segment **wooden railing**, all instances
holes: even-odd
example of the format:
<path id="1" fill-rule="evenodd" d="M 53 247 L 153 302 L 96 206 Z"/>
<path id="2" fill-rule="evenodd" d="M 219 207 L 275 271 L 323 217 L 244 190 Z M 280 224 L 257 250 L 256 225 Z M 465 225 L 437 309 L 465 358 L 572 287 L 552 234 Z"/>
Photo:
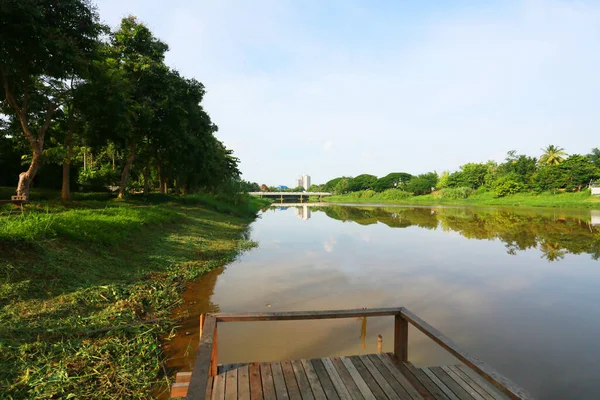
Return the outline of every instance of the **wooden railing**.
<path id="1" fill-rule="evenodd" d="M 529 395 L 517 385 L 480 360 L 468 354 L 462 350 L 449 338 L 405 308 L 386 308 L 318 311 L 293 312 L 249 313 L 225 313 L 209 314 L 201 316 L 201 337 L 193 370 L 187 386 L 187 399 L 201 399 L 210 398 L 211 385 L 210 381 L 217 373 L 217 322 L 274 321 L 284 321 L 388 316 L 394 316 L 394 355 L 398 362 L 408 361 L 408 327 L 409 323 L 418 329 L 510 398 L 517 400 L 530 399 Z"/>

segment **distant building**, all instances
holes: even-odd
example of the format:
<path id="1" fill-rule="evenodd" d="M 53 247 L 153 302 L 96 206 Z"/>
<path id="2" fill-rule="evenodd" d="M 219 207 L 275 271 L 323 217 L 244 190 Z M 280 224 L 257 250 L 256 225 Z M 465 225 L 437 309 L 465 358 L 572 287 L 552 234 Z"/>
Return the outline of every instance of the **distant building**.
<path id="1" fill-rule="evenodd" d="M 283 190 L 290 189 L 287 186 L 283 185 L 278 185 L 280 186 L 276 186 L 277 189 Z"/>
<path id="2" fill-rule="evenodd" d="M 302 175 L 304 176 L 299 176 L 297 182 L 297 187 L 303 187 L 305 191 L 306 190 L 311 186 L 311 179 L 309 175 Z"/>

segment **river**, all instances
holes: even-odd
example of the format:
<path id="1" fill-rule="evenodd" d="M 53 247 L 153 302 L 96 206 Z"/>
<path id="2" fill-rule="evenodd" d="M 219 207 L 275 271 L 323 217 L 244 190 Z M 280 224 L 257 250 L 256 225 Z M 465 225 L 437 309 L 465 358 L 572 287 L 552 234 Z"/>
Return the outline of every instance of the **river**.
<path id="1" fill-rule="evenodd" d="M 245 253 L 235 262 L 203 278 L 186 292 L 186 305 L 191 316 L 184 330 L 194 332 L 199 312 L 221 311 L 226 312 L 337 309 L 405 306 L 451 338 L 469 353 L 485 361 L 541 399 L 597 399 L 600 388 L 600 211 L 543 209 L 440 207 L 354 207 L 353 206 L 273 207 L 251 225 L 249 234 L 260 246 Z M 377 335 L 383 335 L 384 351 L 391 351 L 393 344 L 392 318 L 370 318 L 366 321 L 361 319 L 294 322 L 229 323 L 219 325 L 219 363 L 262 361 L 371 353 L 376 352 Z M 409 359 L 418 366 L 447 364 L 457 362 L 438 346 L 411 327 L 409 331 Z M 174 356 L 171 365 L 187 370 L 197 342 L 190 336 L 178 339 L 186 343 L 187 349 Z"/>

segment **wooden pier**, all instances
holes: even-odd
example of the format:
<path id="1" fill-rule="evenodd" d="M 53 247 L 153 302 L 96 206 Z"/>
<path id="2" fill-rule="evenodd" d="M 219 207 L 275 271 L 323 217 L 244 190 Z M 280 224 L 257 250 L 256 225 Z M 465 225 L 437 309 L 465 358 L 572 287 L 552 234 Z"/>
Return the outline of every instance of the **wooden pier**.
<path id="1" fill-rule="evenodd" d="M 414 314 L 404 308 L 370 309 L 296 312 L 252 313 L 228 313 L 210 314 L 201 317 L 201 338 L 193 371 L 178 373 L 171 393 L 172 397 L 185 397 L 189 399 L 213 399 L 217 400 L 250 399 L 390 399 L 417 400 L 424 399 L 457 400 L 470 399 L 481 400 L 516 399 L 523 400 L 531 398 L 524 390 L 483 362 L 459 349 L 455 343 Z M 217 365 L 217 324 L 225 322 L 302 320 L 367 317 L 394 316 L 394 353 L 389 353 L 268 362 L 256 362 L 245 364 Z M 447 366 L 417 368 L 408 361 L 408 327 L 410 323 L 458 359 L 462 364 Z"/>

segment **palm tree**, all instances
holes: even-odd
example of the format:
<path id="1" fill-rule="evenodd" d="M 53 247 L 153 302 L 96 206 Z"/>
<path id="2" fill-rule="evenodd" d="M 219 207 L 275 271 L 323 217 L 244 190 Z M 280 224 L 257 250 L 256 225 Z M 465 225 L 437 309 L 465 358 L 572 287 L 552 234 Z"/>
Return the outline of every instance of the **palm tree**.
<path id="1" fill-rule="evenodd" d="M 545 153 L 540 157 L 540 163 L 547 165 L 557 165 L 564 161 L 564 156 L 566 156 L 564 149 L 553 145 L 549 145 L 544 149 L 541 150 Z"/>

